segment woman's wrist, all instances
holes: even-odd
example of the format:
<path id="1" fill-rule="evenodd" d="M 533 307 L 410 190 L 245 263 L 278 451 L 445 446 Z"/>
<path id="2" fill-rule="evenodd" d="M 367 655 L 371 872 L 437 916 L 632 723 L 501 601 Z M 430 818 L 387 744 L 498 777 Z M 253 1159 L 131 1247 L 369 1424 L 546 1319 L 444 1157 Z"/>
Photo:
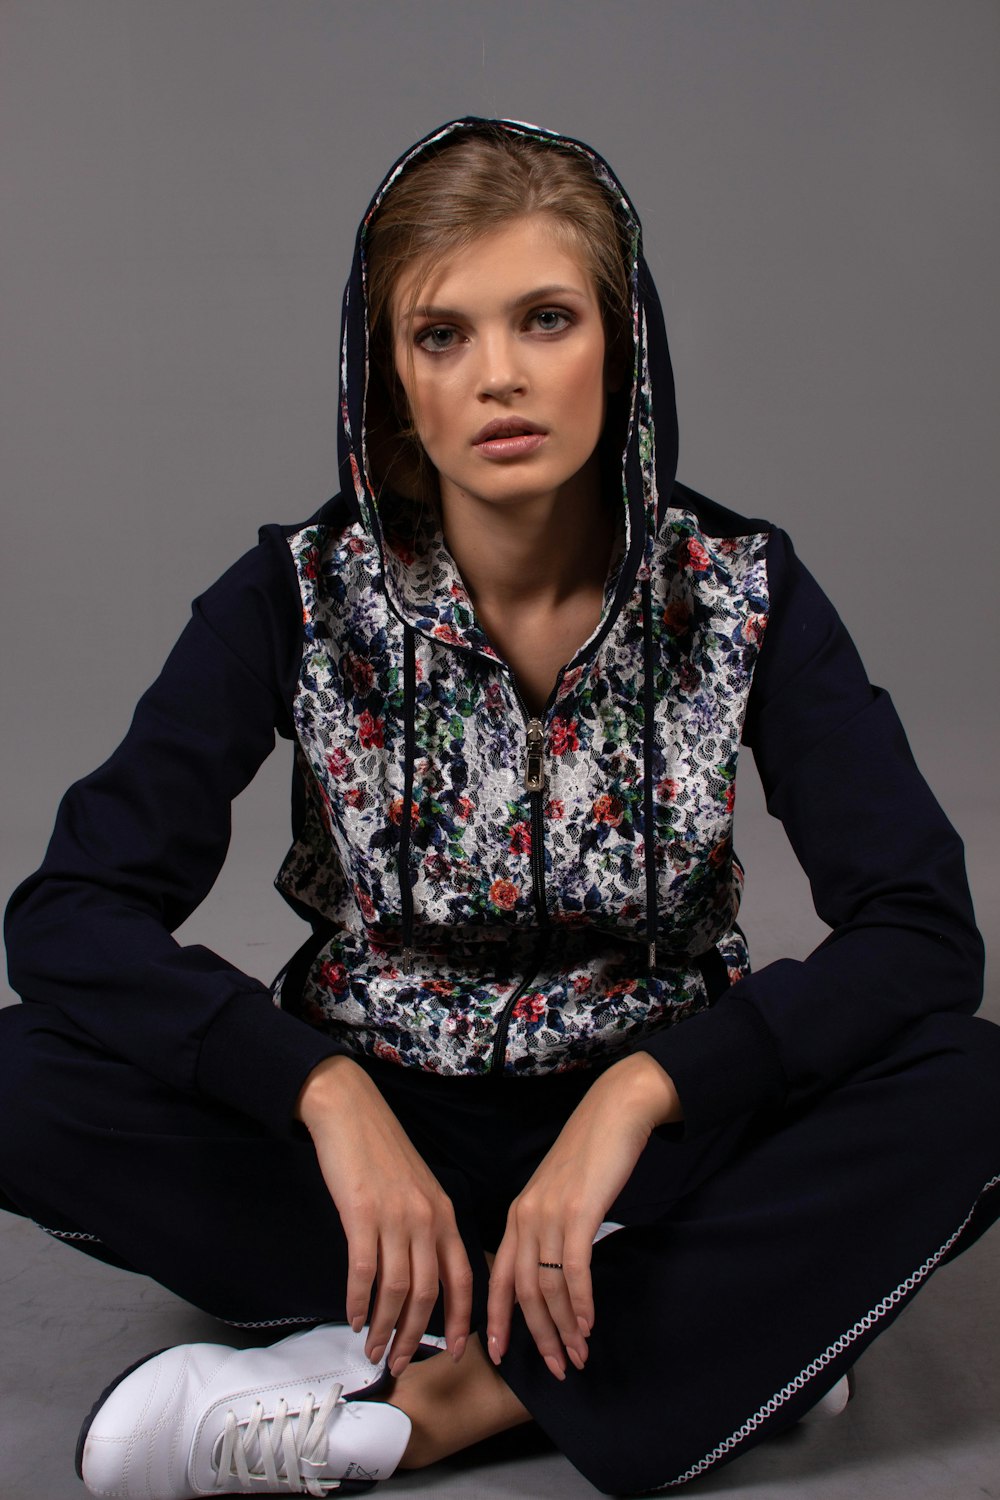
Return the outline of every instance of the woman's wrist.
<path id="1" fill-rule="evenodd" d="M 343 1095 L 345 1088 L 350 1082 L 367 1076 L 354 1060 L 345 1056 L 338 1055 L 324 1059 L 311 1070 L 300 1091 L 296 1102 L 295 1118 L 311 1130 L 311 1123 L 322 1118 Z"/>
<path id="2" fill-rule="evenodd" d="M 682 1104 L 672 1079 L 663 1067 L 648 1053 L 640 1051 L 629 1055 L 611 1066 L 602 1077 L 612 1081 L 620 1092 L 624 1105 L 652 1129 L 665 1124 L 682 1122 L 684 1116 Z"/>

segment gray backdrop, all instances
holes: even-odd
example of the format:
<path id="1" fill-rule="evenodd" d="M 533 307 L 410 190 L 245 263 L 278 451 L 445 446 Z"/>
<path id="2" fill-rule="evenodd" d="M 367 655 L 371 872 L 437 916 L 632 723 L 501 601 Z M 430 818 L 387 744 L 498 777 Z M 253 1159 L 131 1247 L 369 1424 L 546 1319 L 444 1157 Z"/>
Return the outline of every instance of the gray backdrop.
<path id="1" fill-rule="evenodd" d="M 0 896 L 39 860 L 61 789 L 108 754 L 184 621 L 188 601 L 253 541 L 258 522 L 305 518 L 334 488 L 338 315 L 356 221 L 384 168 L 403 147 L 447 117 L 470 111 L 532 119 L 590 139 L 616 166 L 639 205 L 672 336 L 681 416 L 681 478 L 736 508 L 780 521 L 841 608 L 877 680 L 892 689 L 927 775 L 965 836 L 986 937 L 997 935 L 996 530 L 1000 108 L 1000 8 L 995 0 L 384 0 L 0 0 L 0 126 L 3 533 Z M 772 1443 L 694 1486 L 700 1494 L 821 1500 L 945 1500 L 999 1492 L 1000 1235 L 945 1270 L 860 1364 L 859 1396 L 841 1422 Z M 79 1419 L 115 1372 L 164 1344 L 219 1336 L 218 1326 L 143 1278 L 110 1270 L 0 1213 L 0 1435 L 5 1500 L 75 1500 L 72 1450 Z M 267 979 L 302 932 L 268 886 L 286 841 L 288 758 L 276 754 L 238 806 L 233 854 L 217 887 L 183 932 Z M 780 829 L 763 816 L 751 766 L 740 776 L 738 846 L 749 867 L 745 910 L 755 961 L 804 952 L 822 932 Z M 583 1500 L 594 1491 L 557 1455 L 449 1468 L 392 1481 L 392 1492 L 425 1500 Z"/>
<path id="2" fill-rule="evenodd" d="M 682 478 L 735 508 L 782 522 L 844 613 L 875 678 L 893 691 L 921 765 L 966 837 L 981 916 L 992 931 L 997 759 L 995 482 L 998 464 L 1000 10 L 994 0 L 512 0 L 502 5 L 452 0 L 7 0 L 0 11 L 4 359 L 3 806 L 5 888 L 38 862 L 61 789 L 106 756 L 184 621 L 188 601 L 253 540 L 258 522 L 304 518 L 334 490 L 338 311 L 357 218 L 389 161 L 419 134 L 460 112 L 498 113 L 548 124 L 592 141 L 614 164 L 638 203 L 671 334 L 679 392 Z M 285 837 L 287 760 L 275 758 L 238 809 L 236 859 L 190 931 L 268 974 L 299 928 L 266 889 Z M 742 852 L 751 867 L 747 912 L 758 959 L 816 936 L 805 892 L 749 785 L 741 785 Z"/>

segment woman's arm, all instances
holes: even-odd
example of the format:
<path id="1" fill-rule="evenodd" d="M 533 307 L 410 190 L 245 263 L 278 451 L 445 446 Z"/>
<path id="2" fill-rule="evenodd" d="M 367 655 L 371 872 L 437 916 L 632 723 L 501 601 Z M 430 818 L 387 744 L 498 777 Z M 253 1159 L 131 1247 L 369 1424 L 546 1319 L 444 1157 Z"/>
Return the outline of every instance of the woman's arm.
<path id="1" fill-rule="evenodd" d="M 415 1353 L 437 1300 L 439 1280 L 444 1290 L 445 1334 L 448 1350 L 456 1361 L 462 1357 L 469 1333 L 473 1279 L 468 1257 L 457 1227 L 453 1205 L 367 1072 L 349 1057 L 331 1057 L 311 1072 L 298 1099 L 297 1114 L 310 1133 L 324 1180 L 340 1216 L 348 1247 L 346 1315 L 356 1332 L 364 1325 L 375 1289 L 365 1348 L 369 1358 L 377 1363 L 392 1336 L 388 1360 L 392 1375 L 398 1375 Z"/>
<path id="2" fill-rule="evenodd" d="M 449 1200 L 362 1069 L 340 1052 L 335 1040 L 276 1007 L 267 988 L 202 946 L 179 946 L 170 935 L 207 895 L 224 861 L 230 837 L 230 805 L 274 747 L 275 732 L 292 737 L 291 706 L 301 661 L 301 602 L 290 554 L 279 532 L 269 529 L 260 545 L 195 602 L 193 616 L 156 681 L 141 700 L 126 738 L 105 765 L 71 788 L 62 802 L 44 864 L 13 896 L 6 919 L 11 982 L 27 999 L 59 1007 L 101 1044 L 178 1089 L 219 1098 L 280 1133 L 308 1127 L 321 1169 L 343 1223 L 349 1250 L 348 1316 L 363 1323 L 375 1277 L 378 1284 L 367 1348 L 377 1359 L 394 1331 L 392 1363 L 399 1370 L 416 1349 L 443 1281 L 449 1349 L 458 1359 L 468 1336 L 472 1274 Z"/>
<path id="3" fill-rule="evenodd" d="M 276 1008 L 266 987 L 202 946 L 179 947 L 170 934 L 209 893 L 230 842 L 230 802 L 246 786 L 274 745 L 275 730 L 290 735 L 289 707 L 301 650 L 301 613 L 291 560 L 280 536 L 271 535 L 195 602 L 192 617 L 156 682 L 143 697 L 124 741 L 104 765 L 71 788 L 62 803 L 42 868 L 16 890 L 7 912 L 6 933 L 11 983 L 25 998 L 58 1006 L 99 1042 L 177 1088 L 213 1095 L 280 1130 L 293 1129 L 295 1097 L 315 1063 L 337 1051 L 329 1038 Z"/>
<path id="4" fill-rule="evenodd" d="M 494 1268 L 490 1304 L 491 1354 L 504 1352 L 515 1291 L 539 1347 L 556 1375 L 565 1371 L 564 1347 L 576 1364 L 587 1356 L 583 1328 L 594 1323 L 589 1270 L 591 1236 L 637 1161 L 653 1127 L 683 1120 L 690 1135 L 748 1112 L 810 1101 L 873 1056 L 907 1023 L 935 1009 L 975 1010 L 981 996 L 982 946 L 974 922 L 960 841 L 918 772 L 887 694 L 870 685 L 854 646 L 828 600 L 796 558 L 787 537 L 777 532 L 768 553 L 773 608 L 755 674 L 745 735 L 755 754 L 771 813 L 780 817 L 812 887 L 816 909 L 833 931 L 806 960 L 781 959 L 734 986 L 711 1008 L 643 1040 L 634 1054 L 601 1074 L 514 1205 Z M 538 1269 L 538 1260 L 562 1261 L 561 1272 Z M 627 1071 L 642 1059 L 651 1065 L 635 1078 Z"/>
<path id="5" fill-rule="evenodd" d="M 681 1120 L 681 1104 L 672 1080 L 648 1054 L 638 1052 L 617 1062 L 596 1078 L 509 1211 L 505 1230 L 491 1273 L 487 1331 L 489 1356 L 498 1365 L 507 1349 L 515 1299 L 552 1375 L 565 1378 L 566 1356 L 581 1370 L 587 1358 L 587 1340 L 595 1322 L 590 1266 L 593 1238 L 607 1211 L 629 1179 L 655 1127 Z"/>
<path id="6" fill-rule="evenodd" d="M 983 954 L 964 868 L 963 846 L 913 761 L 902 727 L 886 692 L 870 685 L 855 648 L 831 604 L 796 557 L 785 533 L 774 532 L 768 553 L 771 611 L 753 682 L 744 737 L 753 750 L 771 814 L 779 817 L 810 883 L 817 912 L 832 931 L 806 960 L 780 959 L 732 987 L 712 1008 L 643 1041 L 641 1048 L 656 1058 L 676 1083 L 689 1135 L 755 1110 L 808 1103 L 876 1054 L 909 1022 L 937 1010 L 975 1011 L 981 999 Z"/>

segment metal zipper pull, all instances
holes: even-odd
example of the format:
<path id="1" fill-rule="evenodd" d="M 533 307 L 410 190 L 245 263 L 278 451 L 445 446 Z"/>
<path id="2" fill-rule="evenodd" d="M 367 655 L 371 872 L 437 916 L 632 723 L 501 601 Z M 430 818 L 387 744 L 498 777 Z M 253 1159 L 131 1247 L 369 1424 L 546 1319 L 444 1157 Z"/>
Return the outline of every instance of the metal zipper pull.
<path id="1" fill-rule="evenodd" d="M 526 728 L 527 746 L 524 786 L 528 792 L 541 792 L 544 788 L 545 775 L 544 762 L 544 734 L 542 722 L 537 718 L 533 718 L 528 721 Z"/>

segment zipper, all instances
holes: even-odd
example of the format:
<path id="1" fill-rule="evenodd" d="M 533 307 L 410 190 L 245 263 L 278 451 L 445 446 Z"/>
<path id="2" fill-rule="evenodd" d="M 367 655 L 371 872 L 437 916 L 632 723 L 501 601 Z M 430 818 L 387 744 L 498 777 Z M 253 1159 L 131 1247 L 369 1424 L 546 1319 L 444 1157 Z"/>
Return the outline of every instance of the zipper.
<path id="1" fill-rule="evenodd" d="M 539 941 L 533 965 L 510 995 L 499 1018 L 489 1069 L 490 1073 L 502 1073 L 510 1022 L 514 1008 L 535 978 L 548 944 L 547 915 L 545 896 L 544 835 L 545 749 L 544 726 L 542 719 L 529 715 L 515 687 L 515 694 L 525 720 L 526 745 L 523 784 L 530 797 L 531 875 L 536 918 L 539 929 Z"/>
<path id="2" fill-rule="evenodd" d="M 541 792 L 544 787 L 544 733 L 542 721 L 535 716 L 526 723 L 526 761 L 524 779 L 524 788 L 530 793 Z"/>
<path id="3" fill-rule="evenodd" d="M 548 933 L 544 932 L 540 937 L 533 964 L 511 994 L 499 1018 L 488 1073 L 493 1076 L 502 1075 L 508 1032 L 514 1008 L 530 987 L 539 971 L 548 943 Z"/>
<path id="4" fill-rule="evenodd" d="M 531 854 L 530 858 L 533 894 L 537 918 L 540 928 L 548 921 L 545 898 L 544 839 L 544 821 L 543 800 L 545 787 L 544 732 L 542 720 L 531 717 L 526 726 L 526 753 L 524 786 L 530 797 Z"/>

